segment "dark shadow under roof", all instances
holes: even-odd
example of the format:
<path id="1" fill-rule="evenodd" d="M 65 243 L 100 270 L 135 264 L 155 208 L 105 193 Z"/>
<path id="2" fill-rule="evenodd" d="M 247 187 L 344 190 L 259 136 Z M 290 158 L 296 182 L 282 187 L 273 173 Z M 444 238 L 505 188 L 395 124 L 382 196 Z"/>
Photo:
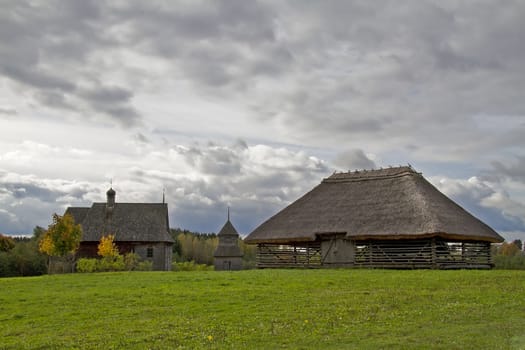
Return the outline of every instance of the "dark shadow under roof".
<path id="1" fill-rule="evenodd" d="M 445 239 L 496 242 L 500 242 L 504 239 L 491 228 L 470 214 L 446 196 L 410 167 L 397 167 L 387 169 L 341 173 L 336 173 L 325 179 L 316 187 L 259 226 L 244 239 L 248 243 L 281 243 L 317 240 L 318 235 L 338 233 L 344 234 L 350 239 L 416 239 L 432 237 L 440 237 Z"/>

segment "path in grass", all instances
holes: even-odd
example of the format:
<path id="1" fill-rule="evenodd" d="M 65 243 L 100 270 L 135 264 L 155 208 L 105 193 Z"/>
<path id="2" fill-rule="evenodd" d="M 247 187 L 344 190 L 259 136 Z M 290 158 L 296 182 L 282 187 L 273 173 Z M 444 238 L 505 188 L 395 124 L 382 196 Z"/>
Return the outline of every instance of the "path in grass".
<path id="1" fill-rule="evenodd" d="M 340 270 L 253 270 L 237 272 L 150 272 L 58 275 L 33 278 L 18 278 L 0 279 L 0 349 L 54 349 L 70 348 L 93 349 L 129 348 L 144 349 L 193 349 L 197 348 L 266 349 L 282 348 L 315 349 L 411 348 L 460 349 L 525 349 L 525 273 L 521 271 L 438 271 Z"/>

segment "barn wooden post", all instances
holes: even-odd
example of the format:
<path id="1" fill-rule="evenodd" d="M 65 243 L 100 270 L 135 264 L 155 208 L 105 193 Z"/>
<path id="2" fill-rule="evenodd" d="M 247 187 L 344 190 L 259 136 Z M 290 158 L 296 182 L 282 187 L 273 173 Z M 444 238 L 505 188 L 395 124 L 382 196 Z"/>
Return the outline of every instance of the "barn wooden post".
<path id="1" fill-rule="evenodd" d="M 432 255 L 431 260 L 433 270 L 438 268 L 437 263 L 436 246 L 436 239 L 434 236 L 431 241 L 431 253 Z"/>

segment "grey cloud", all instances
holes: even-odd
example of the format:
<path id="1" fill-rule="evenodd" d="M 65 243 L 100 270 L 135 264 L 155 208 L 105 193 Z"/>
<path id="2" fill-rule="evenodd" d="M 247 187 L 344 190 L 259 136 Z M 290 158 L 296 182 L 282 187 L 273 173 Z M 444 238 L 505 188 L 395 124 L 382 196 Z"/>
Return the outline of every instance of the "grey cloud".
<path id="1" fill-rule="evenodd" d="M 247 3 L 242 1 L 217 1 L 210 3 L 195 2 L 183 4 L 162 5 L 156 4 L 127 4 L 114 8 L 114 14 L 121 20 L 128 21 L 133 24 L 131 40 L 145 40 L 151 48 L 156 49 L 161 53 L 178 52 L 177 48 L 172 50 L 166 47 L 175 47 L 186 40 L 194 42 L 200 40 L 221 41 L 221 39 L 244 42 L 250 44 L 274 39 L 273 30 L 268 25 L 268 20 L 271 16 L 270 8 L 258 2 Z"/>
<path id="2" fill-rule="evenodd" d="M 39 71 L 35 69 L 23 69 L 20 67 L 6 65 L 1 66 L 2 73 L 12 79 L 40 89 L 57 89 L 62 91 L 71 92 L 76 88 L 74 84 L 60 77 Z"/>
<path id="3" fill-rule="evenodd" d="M 133 93 L 131 91 L 118 86 L 97 86 L 89 90 L 82 91 L 80 95 L 90 101 L 96 104 L 100 104 L 127 103 L 133 97 Z"/>
<path id="4" fill-rule="evenodd" d="M 135 134 L 134 136 L 135 140 L 136 140 L 141 143 L 150 143 L 150 140 L 143 134 L 139 132 L 140 133 Z"/>
<path id="5" fill-rule="evenodd" d="M 516 159 L 517 161 L 513 164 L 504 163 L 500 161 L 493 161 L 492 164 L 494 170 L 489 173 L 492 175 L 498 177 L 506 177 L 520 182 L 525 183 L 525 156 L 517 156 Z"/>
<path id="6" fill-rule="evenodd" d="M 286 3 L 284 13 L 290 17 L 285 26 L 292 33 L 295 27 L 302 34 L 287 42 L 288 48 L 299 61 L 302 83 L 291 87 L 287 96 L 272 96 L 270 100 L 255 101 L 254 109 L 267 117 L 280 119 L 296 128 L 295 132 L 301 140 L 310 140 L 317 135 L 323 140 L 330 139 L 342 140 L 362 135 L 391 141 L 394 135 L 409 144 L 422 144 L 440 135 L 440 146 L 453 144 L 462 139 L 468 144 L 473 142 L 465 138 L 467 129 L 477 146 L 469 151 L 471 156 L 483 150 L 491 150 L 495 138 L 478 128 L 470 118 L 480 113 L 520 115 L 525 114 L 525 103 L 515 92 L 524 90 L 523 79 L 514 79 L 525 72 L 523 61 L 525 50 L 523 45 L 515 41 L 515 33 L 522 32 L 523 22 L 518 19 L 524 12 L 523 6 L 515 2 L 513 10 L 494 4 L 485 3 L 473 8 L 469 5 L 447 2 L 415 2 L 403 3 L 384 1 L 379 5 L 375 3 L 352 2 L 338 3 L 332 2 Z M 504 43 L 506 35 L 514 43 L 513 47 Z M 499 140 L 508 139 L 498 135 Z"/>
<path id="7" fill-rule="evenodd" d="M 132 106 L 128 106 L 124 105 L 125 106 L 112 106 L 100 107 L 100 111 L 101 111 L 108 115 L 114 120 L 118 122 L 125 127 L 131 127 L 139 124 L 141 119 L 140 113 Z"/>
<path id="8" fill-rule="evenodd" d="M 60 92 L 52 91 L 40 90 L 35 93 L 35 97 L 43 104 L 49 107 L 62 109 L 77 110 L 77 108 L 72 105 L 68 100 L 68 95 Z"/>
<path id="9" fill-rule="evenodd" d="M 131 104 L 132 93 L 122 88 L 111 86 L 98 86 L 96 91 L 77 88 L 102 77 L 104 72 L 99 69 L 93 69 L 88 59 L 94 53 L 109 47 L 116 48 L 119 42 L 105 31 L 112 26 L 110 11 L 100 9 L 101 3 L 93 1 L 55 1 L 44 3 L 31 3 L 20 1 L 14 1 L 10 4 L 9 11 L 3 11 L 0 15 L 1 36 L 7 36 L 0 46 L 0 73 L 6 77 L 30 90 L 41 105 L 55 109 L 67 109 L 76 113 L 68 115 L 80 118 L 95 115 L 104 115 L 126 127 L 138 124 L 141 118 L 140 114 Z M 106 106 L 112 102 L 117 102 L 118 106 Z"/>
<path id="10" fill-rule="evenodd" d="M 58 198 L 64 195 L 65 193 L 61 191 L 57 190 L 53 190 L 33 184 L 27 183 L 5 183 L 1 184 L 15 199 L 32 198 L 37 198 L 44 202 L 54 202 Z"/>
<path id="11" fill-rule="evenodd" d="M 18 114 L 16 109 L 15 108 L 7 107 L 0 107 L 0 115 L 13 116 L 14 116 Z"/>
<path id="12" fill-rule="evenodd" d="M 132 91 L 118 86 L 108 86 L 98 85 L 90 89 L 85 89 L 78 95 L 86 101 L 92 110 L 104 113 L 109 116 L 114 120 L 118 121 L 123 126 L 128 127 L 138 125 L 141 119 L 141 115 L 131 103 L 133 95 Z"/>
<path id="13" fill-rule="evenodd" d="M 171 67 L 167 79 L 184 79 L 192 84 L 197 93 L 247 100 L 258 119 L 272 119 L 295 126 L 294 134 L 298 140 L 327 139 L 343 139 L 349 135 L 379 135 L 384 138 L 402 134 L 410 145 L 440 131 L 447 139 L 458 139 L 458 130 L 473 129 L 468 117 L 484 112 L 499 114 L 524 114 L 525 104 L 519 93 L 525 89 L 523 78 L 525 54 L 519 33 L 523 32 L 524 6 L 519 1 L 503 5 L 488 3 L 476 5 L 452 2 L 399 2 L 385 0 L 378 3 L 356 2 L 252 2 L 234 1 L 170 3 L 155 2 L 139 3 L 105 3 L 80 1 L 34 5 L 22 2 L 12 2 L 13 11 L 2 14 L 2 32 L 14 34 L 15 47 L 0 46 L 4 74 L 40 90 L 53 86 L 61 91 L 73 91 L 64 100 L 78 99 L 89 106 L 84 115 L 99 111 L 124 126 L 136 125 L 142 120 L 141 114 L 130 102 L 136 90 L 98 86 L 99 92 L 83 93 L 75 90 L 78 81 L 85 81 L 85 75 L 99 75 L 93 80 L 103 80 L 105 66 L 97 67 L 89 61 L 85 70 L 70 73 L 67 64 L 63 73 L 56 68 L 56 74 L 40 70 L 39 66 L 64 67 L 63 62 L 74 62 L 76 67 L 85 63 L 92 54 L 110 48 L 122 48 L 132 53 L 161 57 L 169 60 Z M 103 107 L 104 99 L 121 101 L 122 106 L 112 109 Z M 48 98 L 40 101 L 53 108 L 66 106 Z M 267 83 L 271 92 L 259 89 L 261 81 Z M 278 91 L 281 83 L 290 85 L 286 92 Z M 419 136 L 410 130 L 418 123 Z M 61 11 L 54 11 L 59 3 Z M 124 61 L 121 70 L 127 69 Z"/>
<path id="14" fill-rule="evenodd" d="M 364 169 L 372 169 L 376 168 L 376 164 L 369 158 L 365 154 L 362 149 L 355 149 L 351 150 L 348 150 L 338 154 L 334 160 L 334 164 L 338 166 L 343 170 Z"/>

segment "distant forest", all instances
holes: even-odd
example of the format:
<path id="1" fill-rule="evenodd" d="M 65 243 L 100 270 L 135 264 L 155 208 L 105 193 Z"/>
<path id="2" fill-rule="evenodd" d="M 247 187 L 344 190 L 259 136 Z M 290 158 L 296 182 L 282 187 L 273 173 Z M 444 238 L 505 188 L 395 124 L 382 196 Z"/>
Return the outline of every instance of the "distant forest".
<path id="1" fill-rule="evenodd" d="M 31 276 L 47 274 L 47 256 L 39 252 L 38 243 L 46 229 L 38 226 L 33 231 L 33 237 L 12 237 L 0 235 L 0 277 Z M 191 262 L 204 265 L 213 265 L 213 255 L 218 243 L 218 236 L 214 233 L 200 233 L 178 228 L 169 230 L 175 242 L 173 246 L 173 261 L 177 263 Z M 512 242 L 505 242 L 501 244 L 492 246 L 493 260 L 496 269 L 525 269 L 525 255 L 523 243 L 520 239 Z M 243 269 L 255 268 L 255 257 L 256 247 L 252 245 L 247 245 L 240 239 L 239 244 L 244 254 L 243 261 Z"/>

